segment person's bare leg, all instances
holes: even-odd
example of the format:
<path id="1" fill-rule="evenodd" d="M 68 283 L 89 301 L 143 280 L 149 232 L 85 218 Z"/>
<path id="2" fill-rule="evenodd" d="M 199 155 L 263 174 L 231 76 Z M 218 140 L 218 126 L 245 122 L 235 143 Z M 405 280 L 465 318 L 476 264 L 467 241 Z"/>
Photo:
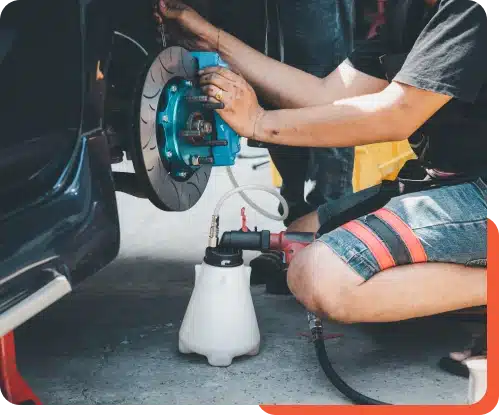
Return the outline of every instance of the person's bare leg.
<path id="1" fill-rule="evenodd" d="M 310 310 L 326 315 L 332 319 L 347 323 L 362 322 L 391 322 L 427 316 L 470 307 L 485 305 L 487 298 L 486 294 L 487 288 L 486 269 L 470 268 L 461 265 L 438 263 L 424 263 L 392 268 L 379 273 L 366 282 L 346 264 L 328 247 L 321 243 L 315 243 L 298 254 L 291 264 L 288 273 L 288 284 L 295 297 Z"/>
<path id="2" fill-rule="evenodd" d="M 287 229 L 288 232 L 316 232 L 319 230 L 320 226 L 317 210 L 306 215 L 301 217 L 290 224 Z"/>

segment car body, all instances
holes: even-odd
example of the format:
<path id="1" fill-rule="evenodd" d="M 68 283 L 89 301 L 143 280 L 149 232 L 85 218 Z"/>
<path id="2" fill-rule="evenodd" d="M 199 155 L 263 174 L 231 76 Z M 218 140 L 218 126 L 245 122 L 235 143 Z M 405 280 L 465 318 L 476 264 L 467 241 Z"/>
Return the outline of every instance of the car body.
<path id="1" fill-rule="evenodd" d="M 0 72 L 1 108 L 0 123 L 2 130 L 0 141 L 0 337 L 13 329 L 69 292 L 73 286 L 104 267 L 116 257 L 119 250 L 120 232 L 115 192 L 120 189 L 116 186 L 111 165 L 122 160 L 127 151 L 122 134 L 119 140 L 110 120 L 120 116 L 113 101 L 122 100 L 122 108 L 129 104 L 131 89 L 127 87 L 115 94 L 120 82 L 129 83 L 145 60 L 144 54 L 128 41 L 125 49 L 117 40 L 117 34 L 126 32 L 153 54 L 160 48 L 150 6 L 146 1 L 130 1 L 124 9 L 122 2 L 103 0 L 18 0 L 7 5 L 0 18 Z M 114 66 L 121 66 L 120 79 L 109 79 Z"/>

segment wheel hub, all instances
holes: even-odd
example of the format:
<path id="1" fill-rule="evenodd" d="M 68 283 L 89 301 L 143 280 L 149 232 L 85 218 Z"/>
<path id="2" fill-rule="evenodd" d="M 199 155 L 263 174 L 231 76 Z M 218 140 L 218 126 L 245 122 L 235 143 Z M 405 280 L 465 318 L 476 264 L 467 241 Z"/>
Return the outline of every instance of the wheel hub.
<path id="1" fill-rule="evenodd" d="M 158 135 L 162 136 L 164 141 L 160 148 L 160 152 L 170 174 L 181 179 L 189 177 L 202 165 L 214 165 L 214 158 L 209 143 L 217 145 L 216 133 L 213 129 L 214 117 L 213 111 L 204 109 L 200 102 L 189 102 L 189 97 L 202 96 L 199 88 L 194 87 L 191 81 L 179 78 L 173 78 L 163 90 L 163 96 L 160 102 L 157 124 L 159 129 Z"/>

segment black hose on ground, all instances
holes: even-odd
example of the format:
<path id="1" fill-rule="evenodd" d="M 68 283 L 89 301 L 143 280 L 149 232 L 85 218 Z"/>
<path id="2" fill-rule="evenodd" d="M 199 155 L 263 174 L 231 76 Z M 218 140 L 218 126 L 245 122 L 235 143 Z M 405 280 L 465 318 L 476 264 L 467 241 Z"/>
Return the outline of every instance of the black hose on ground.
<path id="1" fill-rule="evenodd" d="M 330 381 L 338 390 L 355 404 L 360 405 L 392 405 L 390 404 L 367 397 L 349 386 L 338 374 L 334 369 L 328 357 L 323 336 L 323 328 L 321 320 L 311 313 L 309 313 L 309 324 L 318 360 L 324 372 Z"/>

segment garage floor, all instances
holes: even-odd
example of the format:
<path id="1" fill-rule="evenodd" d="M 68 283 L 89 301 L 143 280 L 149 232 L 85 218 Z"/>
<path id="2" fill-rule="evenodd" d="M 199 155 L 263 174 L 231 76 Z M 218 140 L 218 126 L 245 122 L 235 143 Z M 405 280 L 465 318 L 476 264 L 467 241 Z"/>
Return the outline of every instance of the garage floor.
<path id="1" fill-rule="evenodd" d="M 207 238 L 209 220 L 218 198 L 231 187 L 224 170 L 216 170 L 202 200 L 189 213 L 162 213 L 146 201 L 118 194 L 122 233 L 121 252 L 115 262 L 77 288 L 74 292 L 16 331 L 21 372 L 46 404 L 294 404 L 335 404 L 348 403 L 331 386 L 318 365 L 312 345 L 299 333 L 307 331 L 306 313 L 293 298 L 267 295 L 261 286 L 252 290 L 262 337 L 261 353 L 255 357 L 238 359 L 228 368 L 213 368 L 201 357 L 180 355 L 177 351 L 177 334 L 193 285 L 194 264 L 201 262 Z M 328 341 L 328 350 L 332 361 L 348 382 L 373 397 L 395 403 L 416 404 L 442 403 L 460 404 L 466 401 L 467 382 L 440 371 L 436 365 L 439 357 L 466 344 L 469 334 L 459 323 L 438 318 L 400 324 L 342 326 L 334 323 L 327 326 L 328 333 L 344 333 L 344 338 Z M 269 168 L 253 172 L 251 161 L 240 161 L 235 171 L 242 183 L 271 183 Z M 233 229 L 239 226 L 239 211 L 244 203 L 236 196 L 222 210 L 221 229 Z M 280 226 L 248 210 L 249 225 L 278 230 Z M 253 197 L 271 208 L 277 205 L 269 196 L 255 193 Z"/>

